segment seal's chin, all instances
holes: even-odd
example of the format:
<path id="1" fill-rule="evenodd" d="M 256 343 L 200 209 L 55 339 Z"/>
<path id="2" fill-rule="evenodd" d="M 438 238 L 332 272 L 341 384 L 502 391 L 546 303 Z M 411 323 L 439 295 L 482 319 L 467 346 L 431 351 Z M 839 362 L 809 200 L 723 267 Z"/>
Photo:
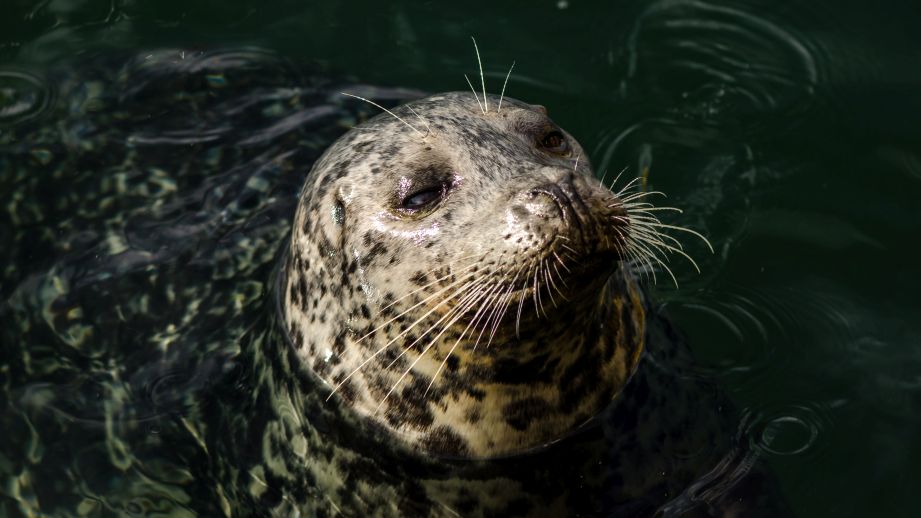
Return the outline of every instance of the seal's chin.
<path id="1" fill-rule="evenodd" d="M 621 267 L 620 258 L 613 252 L 604 251 L 587 255 L 583 257 L 571 267 L 566 279 L 572 293 L 570 295 L 574 297 L 591 295 L 602 288 L 614 272 Z M 597 287 L 598 290 L 592 289 Z"/>

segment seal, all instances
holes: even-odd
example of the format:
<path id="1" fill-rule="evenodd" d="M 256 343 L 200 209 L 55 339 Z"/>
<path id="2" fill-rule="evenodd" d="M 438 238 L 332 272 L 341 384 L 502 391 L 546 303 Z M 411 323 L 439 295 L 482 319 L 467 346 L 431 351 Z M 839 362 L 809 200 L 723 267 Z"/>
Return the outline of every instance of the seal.
<path id="1" fill-rule="evenodd" d="M 350 407 L 414 445 L 434 454 L 481 457 L 509 455 L 553 442 L 582 425 L 610 403 L 635 370 L 642 347 L 645 322 L 643 296 L 626 262 L 641 246 L 648 224 L 635 231 L 637 215 L 650 213 L 617 195 L 597 179 L 578 142 L 549 118 L 545 108 L 498 96 L 485 96 L 482 102 L 469 92 L 453 92 L 414 101 L 360 125 L 333 144 L 315 166 L 301 194 L 293 227 L 284 294 L 285 320 L 301 360 Z M 404 122 L 418 116 L 419 130 Z"/>
<path id="2" fill-rule="evenodd" d="M 640 516 L 698 511 L 756 516 L 762 491 L 747 440 L 734 436 L 738 421 L 721 392 L 697 372 L 683 338 L 644 294 L 642 274 L 680 248 L 642 192 L 609 189 L 595 177 L 583 149 L 538 106 L 496 96 L 456 92 L 425 97 L 417 92 L 355 85 L 257 49 L 199 52 L 165 49 L 122 60 L 97 55 L 47 72 L 46 82 L 57 86 L 46 111 L 0 131 L 0 204 L 9 220 L 0 231 L 0 317 L 11 325 L 0 327 L 0 430 L 0 515 L 347 516 Z M 392 112 L 373 117 L 369 105 L 339 94 L 349 90 Z"/>

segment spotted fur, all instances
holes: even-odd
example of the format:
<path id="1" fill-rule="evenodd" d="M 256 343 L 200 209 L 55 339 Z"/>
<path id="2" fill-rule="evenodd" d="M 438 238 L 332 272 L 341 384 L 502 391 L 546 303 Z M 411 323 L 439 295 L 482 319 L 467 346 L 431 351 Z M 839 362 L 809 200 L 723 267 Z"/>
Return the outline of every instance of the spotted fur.
<path id="1" fill-rule="evenodd" d="M 315 166 L 303 190 L 293 226 L 290 257 L 285 267 L 284 313 L 303 364 L 343 395 L 343 403 L 431 453 L 479 457 L 502 455 L 537 447 L 571 432 L 610 403 L 632 373 L 642 347 L 644 320 L 642 297 L 618 255 L 628 229 L 616 219 L 618 199 L 596 179 L 578 144 L 569 135 L 565 156 L 546 151 L 539 144 L 545 133 L 561 132 L 541 109 L 507 98 L 502 112 L 482 113 L 470 92 L 436 95 L 397 109 L 397 116 L 410 121 L 418 113 L 428 133 L 410 132 L 399 119 L 386 113 L 358 127 L 333 144 Z M 399 202 L 419 185 L 442 187 L 437 207 L 425 214 L 406 214 Z M 558 293 L 536 265 L 538 260 L 553 261 L 555 285 L 576 284 L 594 276 L 596 282 Z M 482 306 L 500 306 L 512 289 L 519 291 L 512 312 L 487 322 Z M 450 310 L 467 299 L 477 302 L 456 320 Z M 583 263 L 600 259 L 606 263 L 592 269 Z"/>

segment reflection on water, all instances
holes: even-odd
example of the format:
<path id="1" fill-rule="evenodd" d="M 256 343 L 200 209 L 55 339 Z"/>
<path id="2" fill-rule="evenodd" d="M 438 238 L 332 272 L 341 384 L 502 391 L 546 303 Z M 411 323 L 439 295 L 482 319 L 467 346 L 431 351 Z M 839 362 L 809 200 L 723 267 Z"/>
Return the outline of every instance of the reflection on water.
<path id="1" fill-rule="evenodd" d="M 917 319 L 917 201 L 921 195 L 921 147 L 913 124 L 919 118 L 917 61 L 921 45 L 909 22 L 919 15 L 914 5 L 892 2 L 884 10 L 843 4 L 692 1 L 622 2 L 604 9 L 572 0 L 563 11 L 552 2 L 531 12 L 519 7 L 393 5 L 356 7 L 267 5 L 185 6 L 183 2 L 142 3 L 88 0 L 8 6 L 0 23 L 0 184 L 3 195 L 2 319 L 33 327 L 7 326 L 2 337 L 6 349 L 24 332 L 35 339 L 21 362 L 0 368 L 0 384 L 13 414 L 9 433 L 21 439 L 22 463 L 59 455 L 91 494 L 115 480 L 97 468 L 99 455 L 139 474 L 120 483 L 152 486 L 164 499 L 123 502 L 120 507 L 134 514 L 186 503 L 190 473 L 173 471 L 158 481 L 120 436 L 162 434 L 164 416 L 195 412 L 189 395 L 208 390 L 210 379 L 233 365 L 233 351 L 190 363 L 183 346 L 232 342 L 240 335 L 196 326 L 169 307 L 191 295 L 163 284 L 166 276 L 194 281 L 205 270 L 229 282 L 241 275 L 249 282 L 236 285 L 234 315 L 243 315 L 265 290 L 259 280 L 273 257 L 249 257 L 256 241 L 277 240 L 280 234 L 246 222 L 284 212 L 298 184 L 285 175 L 311 161 L 274 145 L 295 134 L 321 146 L 304 128 L 324 126 L 340 112 L 325 100 L 296 109 L 303 96 L 324 95 L 279 55 L 316 60 L 363 82 L 395 85 L 387 92 L 350 84 L 352 94 L 398 101 L 415 95 L 401 87 L 445 90 L 464 88 L 462 73 L 471 71 L 467 36 L 478 36 L 491 82 L 499 84 L 512 60 L 519 62 L 509 84 L 510 95 L 550 106 L 550 114 L 583 142 L 598 173 L 645 176 L 648 187 L 668 192 L 668 203 L 685 210 L 670 219 L 705 233 L 717 249 L 714 255 L 691 239 L 685 243 L 704 273 L 698 275 L 678 257 L 672 265 L 682 289 L 655 286 L 655 295 L 687 336 L 698 359 L 692 374 L 720 380 L 741 411 L 737 432 L 751 450 L 769 460 L 792 507 L 803 516 L 913 515 L 913 490 L 921 483 L 916 437 L 921 431 L 921 356 Z M 53 64 L 126 49 L 157 49 L 177 44 L 187 48 L 268 47 L 215 53 L 151 51 L 120 71 L 116 93 L 99 81 L 103 66 L 76 77 L 53 75 Z M 187 87 L 168 83 L 178 70 L 194 70 L 214 98 L 181 100 L 184 110 L 142 110 L 152 94 Z M 739 453 L 662 511 L 672 514 L 748 465 L 749 458 Z M 157 356 L 109 358 L 110 343 L 95 330 L 98 323 L 123 330 L 113 339 L 121 346 L 148 340 L 160 348 Z M 15 479 L 1 493 L 37 508 L 39 480 Z M 87 433 L 86 445 L 71 452 L 55 450 L 53 438 L 75 428 Z M 108 114 L 123 102 L 134 102 L 133 116 L 97 125 L 79 113 Z M 215 176 L 175 175 L 162 162 L 224 172 Z M 124 143 L 103 139 L 108 123 L 131 129 Z M 89 199 L 87 189 L 105 175 L 106 204 Z M 3 479 L 22 467 L 0 456 Z M 29 125 L 45 131 L 36 141 L 21 141 Z M 356 24 L 358 11 L 374 13 L 375 24 Z M 223 104 L 221 91 L 249 92 Z M 124 327 L 132 317 L 149 327 Z M 490 13 L 470 22 L 472 12 Z"/>

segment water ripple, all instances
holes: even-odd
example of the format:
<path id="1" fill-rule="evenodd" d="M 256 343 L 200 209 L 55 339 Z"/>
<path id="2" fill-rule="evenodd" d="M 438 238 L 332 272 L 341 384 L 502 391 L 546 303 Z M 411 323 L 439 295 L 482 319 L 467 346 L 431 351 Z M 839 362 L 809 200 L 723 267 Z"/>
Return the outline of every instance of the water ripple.
<path id="1" fill-rule="evenodd" d="M 778 350 L 776 345 L 779 340 L 787 341 L 787 328 L 791 320 L 784 308 L 766 292 L 737 286 L 717 290 L 702 290 L 689 297 L 677 298 L 670 303 L 673 313 L 692 334 L 707 337 L 706 343 L 696 344 L 702 353 L 705 344 L 708 356 L 715 359 L 711 365 L 697 367 L 707 375 L 736 379 L 735 388 L 759 383 L 771 368 L 776 368 L 780 363 L 792 361 L 788 355 Z"/>
<path id="2" fill-rule="evenodd" d="M 650 4 L 636 17 L 624 42 L 623 74 L 619 82 L 624 118 L 598 137 L 592 153 L 600 171 L 618 171 L 628 164 L 632 167 L 625 177 L 643 176 L 663 191 L 697 198 L 705 204 L 677 198 L 689 213 L 701 217 L 694 228 L 703 231 L 717 242 L 739 234 L 751 194 L 759 184 L 772 179 L 771 161 L 764 151 L 790 130 L 805 123 L 825 101 L 816 91 L 826 78 L 827 49 L 795 29 L 796 23 L 777 23 L 737 5 L 730 6 L 696 0 L 663 0 Z M 726 227 L 722 236 L 706 232 L 711 225 Z M 725 214 L 724 222 L 708 221 L 711 214 Z"/>
<path id="3" fill-rule="evenodd" d="M 666 0 L 651 4 L 637 19 L 627 39 L 627 69 L 621 88 L 624 95 L 636 89 L 644 95 L 657 94 L 671 97 L 676 105 L 674 112 L 682 117 L 705 122 L 718 120 L 729 114 L 738 116 L 779 113 L 789 117 L 804 107 L 813 96 L 815 86 L 821 79 L 818 50 L 808 39 L 763 17 L 736 7 L 694 0 Z"/>
<path id="4" fill-rule="evenodd" d="M 54 96 L 51 87 L 38 77 L 25 72 L 8 70 L 0 70 L 0 127 L 35 118 L 44 112 L 51 104 Z"/>
<path id="5" fill-rule="evenodd" d="M 789 456 L 802 455 L 816 448 L 821 435 L 828 432 L 833 422 L 823 405 L 816 403 L 800 403 L 774 406 L 749 407 L 743 413 L 740 425 L 740 433 L 747 438 L 751 447 L 755 450 L 771 456 Z"/>

